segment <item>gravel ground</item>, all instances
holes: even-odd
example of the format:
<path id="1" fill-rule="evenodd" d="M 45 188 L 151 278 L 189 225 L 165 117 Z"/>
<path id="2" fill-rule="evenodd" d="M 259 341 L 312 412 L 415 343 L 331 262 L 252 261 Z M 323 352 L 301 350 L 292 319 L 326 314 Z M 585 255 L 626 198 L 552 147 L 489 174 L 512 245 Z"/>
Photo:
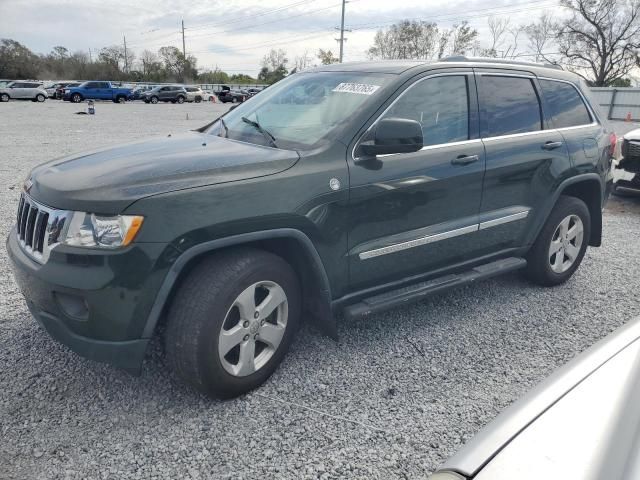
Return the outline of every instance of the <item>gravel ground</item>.
<path id="1" fill-rule="evenodd" d="M 156 341 L 146 359 L 142 376 L 137 378 L 110 367 L 84 360 L 51 339 L 31 318 L 13 281 L 4 247 L 0 253 L 0 479 L 127 478 L 294 478 L 424 478 L 500 411 L 561 364 L 640 313 L 640 298 L 637 290 L 640 267 L 640 199 L 611 200 L 604 217 L 604 247 L 588 250 L 583 265 L 567 284 L 550 290 L 533 286 L 513 275 L 472 285 L 388 313 L 340 324 L 340 341 L 336 344 L 309 327 L 303 328 L 291 352 L 275 375 L 261 389 L 233 401 L 217 402 L 203 397 L 171 379 L 163 357 L 161 343 Z M 126 105 L 98 104 L 95 117 L 74 115 L 82 106 L 50 101 L 43 104 L 17 103 L 0 104 L 0 234 L 4 239 L 13 223 L 20 186 L 29 169 L 44 160 L 78 150 L 198 127 L 225 108 L 219 105 Z"/>

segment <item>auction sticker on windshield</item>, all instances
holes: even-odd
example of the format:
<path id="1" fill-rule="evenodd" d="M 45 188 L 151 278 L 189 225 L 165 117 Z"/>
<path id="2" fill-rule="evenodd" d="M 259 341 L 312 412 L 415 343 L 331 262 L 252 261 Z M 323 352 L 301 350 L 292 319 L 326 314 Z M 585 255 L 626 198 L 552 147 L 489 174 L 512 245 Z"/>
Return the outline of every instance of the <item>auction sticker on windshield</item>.
<path id="1" fill-rule="evenodd" d="M 377 85 L 364 84 L 356 83 L 340 83 L 332 90 L 333 92 L 350 93 L 369 95 L 373 94 L 380 87 Z"/>

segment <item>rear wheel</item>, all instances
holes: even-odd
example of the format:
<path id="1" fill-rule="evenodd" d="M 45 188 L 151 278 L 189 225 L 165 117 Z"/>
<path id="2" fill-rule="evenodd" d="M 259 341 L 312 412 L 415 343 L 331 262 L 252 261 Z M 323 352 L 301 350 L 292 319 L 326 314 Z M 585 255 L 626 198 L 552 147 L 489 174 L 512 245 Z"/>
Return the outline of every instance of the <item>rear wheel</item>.
<path id="1" fill-rule="evenodd" d="M 238 101 L 237 97 L 232 97 L 232 103 L 237 103 Z"/>
<path id="2" fill-rule="evenodd" d="M 178 96 L 176 100 L 178 104 L 183 104 L 185 100 L 186 99 L 182 96 Z"/>
<path id="3" fill-rule="evenodd" d="M 299 320 L 301 303 L 299 284 L 296 274 L 285 260 L 271 253 L 247 248 L 212 256 L 199 263 L 181 285 L 169 310 L 166 335 L 167 353 L 173 369 L 182 379 L 210 396 L 221 398 L 235 397 L 259 386 L 273 373 L 285 355 L 291 343 Z"/>
<path id="4" fill-rule="evenodd" d="M 571 277 L 580 264 L 585 254 L 590 236 L 590 213 L 585 203 L 576 197 L 561 196 L 553 209 L 527 257 L 527 276 L 534 282 L 544 286 L 554 286 L 565 282 Z"/>
<path id="5" fill-rule="evenodd" d="M 201 103 L 202 101 L 202 97 L 198 96 L 196 96 L 195 99 L 195 103 Z"/>

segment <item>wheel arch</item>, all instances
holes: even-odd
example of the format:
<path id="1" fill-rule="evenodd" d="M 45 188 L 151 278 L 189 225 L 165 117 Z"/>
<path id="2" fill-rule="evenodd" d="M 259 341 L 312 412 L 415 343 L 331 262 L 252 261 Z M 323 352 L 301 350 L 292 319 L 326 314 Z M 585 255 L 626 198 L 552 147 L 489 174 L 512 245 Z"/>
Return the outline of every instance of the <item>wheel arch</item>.
<path id="1" fill-rule="evenodd" d="M 603 192 L 601 180 L 597 174 L 586 176 L 577 176 L 575 181 L 567 183 L 558 194 L 578 198 L 584 202 L 589 210 L 591 222 L 591 231 L 588 245 L 597 247 L 601 245 L 602 239 L 602 208 L 603 202 L 602 200 Z"/>
<path id="2" fill-rule="evenodd" d="M 565 179 L 558 187 L 555 191 L 546 207 L 545 213 L 536 226 L 533 238 L 535 240 L 556 203 L 561 195 L 569 196 L 577 198 L 585 202 L 589 210 L 591 219 L 591 231 L 588 245 L 597 247 L 601 245 L 602 235 L 602 211 L 604 195 L 604 190 L 601 177 L 596 173 L 585 173 Z"/>
<path id="3" fill-rule="evenodd" d="M 307 235 L 299 230 L 289 228 L 275 229 L 236 235 L 201 243 L 183 252 L 172 265 L 163 282 L 157 295 L 146 322 L 142 337 L 147 338 L 151 337 L 181 282 L 200 259 L 209 255 L 238 247 L 254 247 L 271 252 L 285 259 L 296 272 L 301 282 L 303 301 L 303 311 L 310 314 L 317 322 L 319 328 L 332 338 L 337 338 L 337 328 L 331 309 L 331 293 L 329 281 L 321 259 L 314 245 Z"/>

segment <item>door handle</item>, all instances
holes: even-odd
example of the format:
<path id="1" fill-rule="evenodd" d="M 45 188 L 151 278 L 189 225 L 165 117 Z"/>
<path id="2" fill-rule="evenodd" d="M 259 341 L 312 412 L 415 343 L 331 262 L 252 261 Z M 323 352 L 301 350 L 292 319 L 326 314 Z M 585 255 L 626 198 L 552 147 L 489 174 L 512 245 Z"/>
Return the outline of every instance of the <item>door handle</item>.
<path id="1" fill-rule="evenodd" d="M 563 142 L 559 141 L 549 141 L 542 145 L 542 149 L 547 150 L 553 150 L 559 148 L 563 145 Z"/>
<path id="2" fill-rule="evenodd" d="M 467 165 L 475 162 L 479 160 L 479 159 L 478 155 L 466 155 L 462 154 L 464 155 L 460 155 L 455 158 L 451 160 L 451 164 L 454 165 Z"/>

